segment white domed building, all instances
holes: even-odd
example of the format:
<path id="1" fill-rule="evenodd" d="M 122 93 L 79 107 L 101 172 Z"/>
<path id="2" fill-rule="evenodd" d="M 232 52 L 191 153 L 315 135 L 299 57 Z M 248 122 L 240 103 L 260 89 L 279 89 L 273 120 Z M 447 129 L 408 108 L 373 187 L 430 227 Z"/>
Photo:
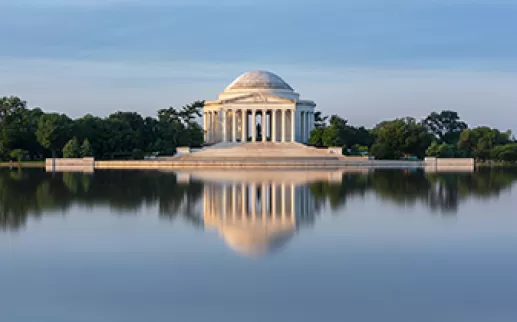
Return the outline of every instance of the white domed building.
<path id="1" fill-rule="evenodd" d="M 265 71 L 254 71 L 243 74 L 236 79 L 219 95 L 218 100 L 206 101 L 204 108 L 204 119 L 205 141 L 210 144 L 225 142 L 256 142 L 260 141 L 308 143 L 310 133 L 314 127 L 315 102 L 308 100 L 301 100 L 299 94 L 295 92 L 293 88 L 281 78 L 273 73 Z"/>

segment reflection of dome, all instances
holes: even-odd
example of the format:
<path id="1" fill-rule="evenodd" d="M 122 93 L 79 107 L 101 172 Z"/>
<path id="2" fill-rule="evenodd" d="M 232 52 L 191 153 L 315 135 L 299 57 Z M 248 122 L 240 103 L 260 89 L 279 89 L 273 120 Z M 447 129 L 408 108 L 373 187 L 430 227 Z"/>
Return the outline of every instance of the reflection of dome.
<path id="1" fill-rule="evenodd" d="M 234 225 L 228 224 L 220 227 L 220 231 L 226 243 L 237 252 L 241 254 L 253 257 L 257 257 L 281 248 L 295 233 L 295 227 L 292 225 L 269 226 L 260 224 L 251 226 L 245 225 Z"/>
<path id="2" fill-rule="evenodd" d="M 248 89 L 271 89 L 293 91 L 293 88 L 289 85 L 281 78 L 277 75 L 273 73 L 265 71 L 251 71 L 243 74 L 236 79 L 227 87 L 225 91 Z"/>

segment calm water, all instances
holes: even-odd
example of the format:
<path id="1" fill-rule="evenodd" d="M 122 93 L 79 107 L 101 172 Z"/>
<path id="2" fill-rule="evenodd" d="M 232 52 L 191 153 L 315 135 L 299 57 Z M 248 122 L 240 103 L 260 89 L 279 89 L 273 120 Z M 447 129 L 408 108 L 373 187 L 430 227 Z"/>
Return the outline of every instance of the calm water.
<path id="1" fill-rule="evenodd" d="M 191 175 L 157 172 L 98 172 L 94 174 L 49 174 L 38 170 L 23 171 L 0 169 L 0 321 L 13 322 L 220 321 L 517 321 L 517 172 L 508 170 L 440 174 L 398 170 L 348 173 L 216 173 L 202 172 Z"/>

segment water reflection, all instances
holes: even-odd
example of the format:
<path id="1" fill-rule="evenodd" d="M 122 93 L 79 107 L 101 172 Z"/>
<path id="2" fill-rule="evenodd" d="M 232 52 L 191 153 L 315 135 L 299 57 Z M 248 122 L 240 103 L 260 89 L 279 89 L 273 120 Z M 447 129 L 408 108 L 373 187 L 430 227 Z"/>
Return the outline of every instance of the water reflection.
<path id="1" fill-rule="evenodd" d="M 416 170 L 378 170 L 370 172 L 366 175 L 357 175 L 344 173 L 341 182 L 319 182 L 310 184 L 312 193 L 317 201 L 328 202 L 330 207 L 334 210 L 339 210 L 346 206 L 347 200 L 357 197 L 362 198 L 368 193 L 372 193 L 383 201 L 406 207 L 414 206 L 420 204 L 427 206 L 430 210 L 444 214 L 456 214 L 461 203 L 469 198 L 496 198 L 502 193 L 510 190 L 517 179 L 517 169 L 482 169 L 478 172 L 464 173 L 428 173 Z"/>
<path id="2" fill-rule="evenodd" d="M 209 183 L 205 184 L 204 195 L 204 227 L 217 229 L 220 234 L 228 245 L 240 254 L 252 256 L 260 256 L 280 248 L 290 239 L 301 226 L 313 223 L 316 210 L 316 204 L 308 186 L 303 184 L 298 184 L 285 180 L 267 180 L 247 182 Z"/>
<path id="3" fill-rule="evenodd" d="M 159 216 L 171 220 L 181 217 L 196 227 L 213 227 L 220 231 L 227 242 L 233 245 L 246 245 L 246 239 L 259 240 L 262 244 L 255 249 L 250 246 L 239 246 L 243 252 L 254 253 L 264 252 L 287 239 L 301 226 L 313 224 L 315 217 L 323 207 L 329 206 L 337 215 L 345 210 L 348 200 L 372 194 L 384 201 L 403 207 L 422 205 L 436 212 L 444 214 L 455 214 L 463 202 L 471 198 L 496 198 L 502 193 L 511 189 L 517 178 L 517 171 L 510 169 L 489 169 L 472 173 L 427 173 L 416 170 L 356 170 L 344 172 L 313 171 L 309 172 L 272 171 L 266 172 L 200 172 L 184 174 L 132 171 L 100 171 L 93 174 L 71 173 L 46 173 L 40 170 L 16 170 L 0 169 L 0 229 L 15 230 L 24 226 L 28 218 L 56 214 L 67 214 L 72 206 L 92 207 L 97 206 L 107 206 L 116 214 L 139 214 L 144 206 L 157 206 Z M 244 236 L 244 231 L 252 231 L 254 235 Z"/>
<path id="4" fill-rule="evenodd" d="M 90 208 L 97 206 L 108 206 L 112 212 L 118 215 L 138 214 L 144 206 L 157 206 L 160 217 L 172 220 L 180 216 L 197 226 L 201 227 L 203 223 L 198 219 L 203 215 L 194 207 L 202 200 L 203 184 L 199 182 L 184 183 L 178 182 L 176 176 L 155 172 L 123 171 L 99 171 L 94 174 L 72 173 L 46 173 L 40 170 L 9 171 L 5 169 L 0 169 L 0 229 L 9 230 L 16 230 L 24 226 L 29 217 L 39 218 L 44 215 L 49 216 L 55 214 L 67 214 L 72 206 L 80 206 Z"/>

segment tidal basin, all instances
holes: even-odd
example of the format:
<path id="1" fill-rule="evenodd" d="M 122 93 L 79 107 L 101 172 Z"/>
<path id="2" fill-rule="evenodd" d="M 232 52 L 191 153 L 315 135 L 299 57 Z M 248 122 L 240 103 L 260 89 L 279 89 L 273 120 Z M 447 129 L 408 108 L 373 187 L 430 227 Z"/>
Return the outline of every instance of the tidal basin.
<path id="1" fill-rule="evenodd" d="M 517 211 L 517 171 L 509 169 L 481 169 L 475 172 L 426 172 L 420 169 L 357 169 L 341 171 L 196 171 L 179 173 L 159 171 L 96 171 L 92 173 L 54 173 L 37 170 L 0 169 L 0 299 L 3 321 L 101 321 L 346 321 L 515 321 L 517 317 Z"/>

